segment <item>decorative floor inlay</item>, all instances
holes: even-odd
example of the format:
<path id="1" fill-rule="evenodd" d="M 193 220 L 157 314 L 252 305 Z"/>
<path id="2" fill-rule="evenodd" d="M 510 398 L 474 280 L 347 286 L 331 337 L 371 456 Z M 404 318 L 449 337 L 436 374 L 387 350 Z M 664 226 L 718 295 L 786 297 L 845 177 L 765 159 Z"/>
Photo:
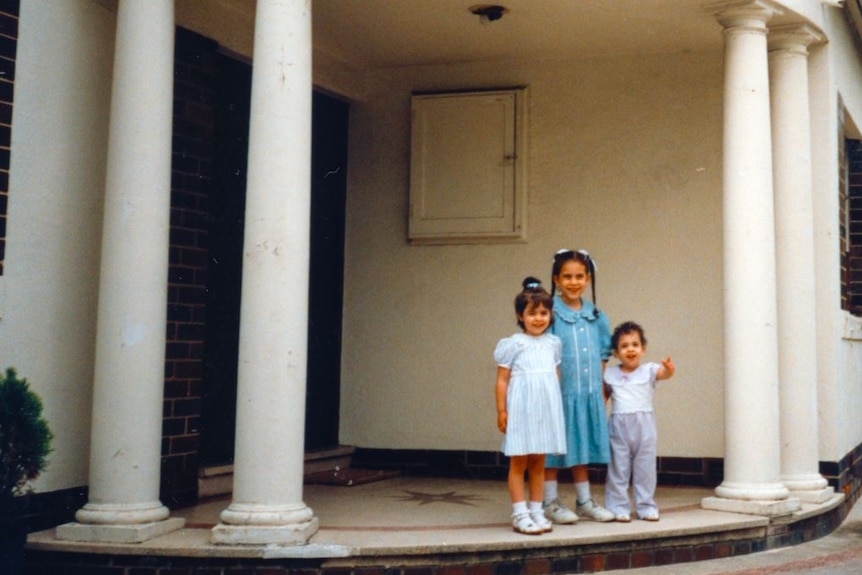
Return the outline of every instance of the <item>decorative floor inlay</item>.
<path id="1" fill-rule="evenodd" d="M 472 502 L 486 500 L 478 495 L 468 494 L 460 494 L 455 491 L 451 491 L 443 493 L 432 493 L 404 490 L 407 495 L 397 495 L 389 496 L 404 502 L 415 502 L 420 505 L 426 505 L 434 503 L 448 503 L 476 507 L 476 504 Z"/>

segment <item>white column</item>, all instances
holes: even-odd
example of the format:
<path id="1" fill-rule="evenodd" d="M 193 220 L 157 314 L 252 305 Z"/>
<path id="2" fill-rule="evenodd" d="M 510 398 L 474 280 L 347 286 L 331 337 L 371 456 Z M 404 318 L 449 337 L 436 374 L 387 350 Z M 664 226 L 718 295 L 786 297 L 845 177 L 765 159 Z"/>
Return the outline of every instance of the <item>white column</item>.
<path id="1" fill-rule="evenodd" d="M 310 235 L 311 84 L 311 2 L 304 0 L 257 0 L 256 12 L 242 290 L 233 500 L 211 535 L 216 544 L 303 544 L 317 531 L 317 519 L 303 501 L 304 423 L 305 414 Z"/>
<path id="2" fill-rule="evenodd" d="M 769 57 L 775 203 L 777 282 L 781 424 L 781 479 L 794 497 L 804 501 L 819 503 L 828 499 L 834 492 L 818 471 L 818 422 L 815 291 L 815 278 L 813 273 L 814 249 L 811 148 L 808 88 L 808 45 L 822 40 L 820 34 L 809 25 L 793 25 L 769 29 Z"/>
<path id="3" fill-rule="evenodd" d="M 118 4 L 116 41 L 107 166 L 98 310 L 91 443 L 89 501 L 76 515 L 77 522 L 58 527 L 57 538 L 86 541 L 140 542 L 183 525 L 183 520 L 169 518 L 169 510 L 159 502 L 169 238 L 174 38 L 174 0 L 122 1 Z"/>
<path id="4" fill-rule="evenodd" d="M 788 491 L 780 481 L 779 392 L 777 329 L 775 240 L 766 22 L 777 12 L 771 4 L 758 0 L 713 3 L 707 8 L 714 13 L 724 28 L 725 42 L 724 65 L 723 198 L 724 246 L 724 383 L 725 437 L 724 480 L 716 490 L 717 497 L 704 498 L 702 504 L 704 508 L 768 515 L 784 515 L 799 507 L 799 500 L 788 500 Z"/>

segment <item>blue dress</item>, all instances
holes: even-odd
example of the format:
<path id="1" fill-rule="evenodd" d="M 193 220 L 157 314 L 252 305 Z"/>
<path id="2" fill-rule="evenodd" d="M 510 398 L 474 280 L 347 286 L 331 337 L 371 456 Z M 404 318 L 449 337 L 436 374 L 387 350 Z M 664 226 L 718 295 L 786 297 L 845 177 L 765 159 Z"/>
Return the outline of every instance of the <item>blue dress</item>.
<path id="1" fill-rule="evenodd" d="M 567 306 L 559 296 L 555 296 L 553 309 L 554 319 L 549 331 L 558 336 L 562 341 L 561 379 L 563 406 L 566 429 L 567 453 L 559 456 L 549 455 L 546 459 L 546 468 L 568 468 L 576 465 L 609 463 L 610 453 L 606 411 L 602 394 L 602 363 L 611 356 L 610 326 L 607 317 L 600 311 L 594 314 L 595 305 L 583 298 L 581 310 L 575 310 Z"/>

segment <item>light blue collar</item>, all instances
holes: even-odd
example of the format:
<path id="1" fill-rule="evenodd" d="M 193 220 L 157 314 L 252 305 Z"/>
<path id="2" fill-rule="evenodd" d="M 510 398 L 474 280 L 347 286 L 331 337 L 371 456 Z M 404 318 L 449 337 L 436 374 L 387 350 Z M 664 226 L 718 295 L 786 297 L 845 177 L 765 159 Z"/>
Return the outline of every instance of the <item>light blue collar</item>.
<path id="1" fill-rule="evenodd" d="M 582 305 L 579 310 L 575 310 L 566 305 L 559 295 L 554 295 L 554 314 L 560 319 L 568 323 L 575 323 L 580 318 L 590 321 L 597 319 L 597 314 L 594 313 L 595 307 L 593 303 L 583 298 L 581 299 Z"/>

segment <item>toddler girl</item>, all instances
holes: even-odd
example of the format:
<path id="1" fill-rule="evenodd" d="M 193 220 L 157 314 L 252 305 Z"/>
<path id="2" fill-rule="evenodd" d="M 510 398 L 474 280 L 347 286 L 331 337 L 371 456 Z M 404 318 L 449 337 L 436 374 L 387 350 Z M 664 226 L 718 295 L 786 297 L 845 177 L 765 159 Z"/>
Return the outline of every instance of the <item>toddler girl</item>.
<path id="1" fill-rule="evenodd" d="M 628 488 L 631 479 L 636 510 L 638 518 L 649 521 L 659 521 L 659 513 L 655 498 L 657 478 L 656 461 L 657 432 L 653 408 L 653 400 L 656 381 L 671 378 L 676 370 L 670 357 L 665 358 L 661 363 L 639 363 L 646 351 L 646 340 L 642 327 L 633 322 L 625 322 L 617 327 L 612 336 L 613 355 L 620 360 L 620 365 L 610 367 L 605 371 L 604 378 L 608 393 L 613 402 L 609 428 L 611 452 L 611 463 L 608 469 L 605 503 L 619 522 L 631 522 Z"/>
<path id="2" fill-rule="evenodd" d="M 552 298 L 536 278 L 528 277 L 523 282 L 523 290 L 515 297 L 515 308 L 518 324 L 523 332 L 498 341 L 493 357 L 498 364 L 495 391 L 498 429 L 505 434 L 501 451 L 510 458 L 508 485 L 512 503 L 512 526 L 517 533 L 538 534 L 552 530 L 552 524 L 544 515 L 542 507 L 542 490 L 545 453 L 564 453 L 566 449 L 563 415 L 557 367 L 560 362 L 561 343 L 558 338 L 546 332 L 552 321 Z M 528 473 L 529 505 L 525 500 L 524 471 Z"/>

